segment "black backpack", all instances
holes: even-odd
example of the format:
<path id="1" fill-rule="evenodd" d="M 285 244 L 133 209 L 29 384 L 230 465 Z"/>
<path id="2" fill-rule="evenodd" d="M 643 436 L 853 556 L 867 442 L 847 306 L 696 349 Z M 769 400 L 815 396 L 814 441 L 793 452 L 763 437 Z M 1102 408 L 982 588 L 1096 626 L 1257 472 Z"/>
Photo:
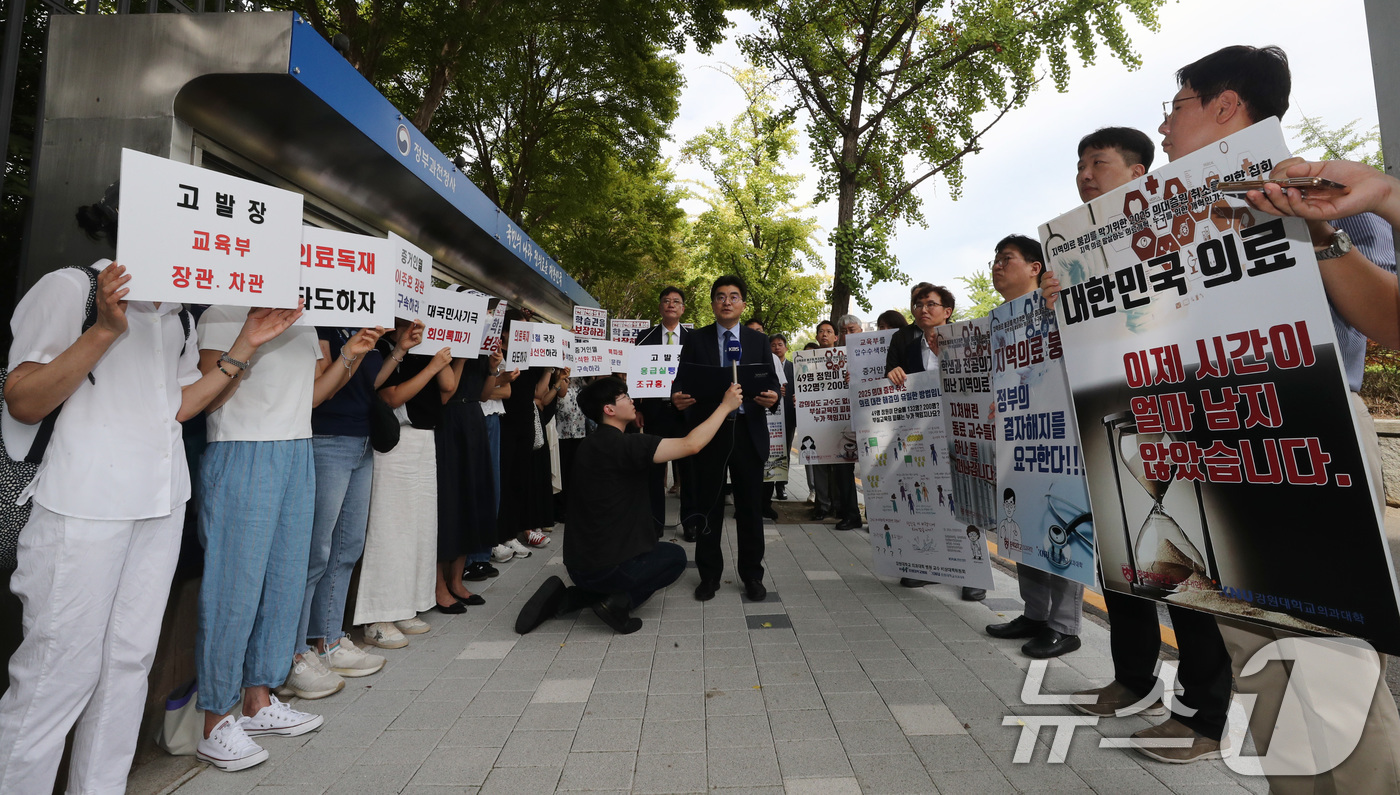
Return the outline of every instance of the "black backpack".
<path id="1" fill-rule="evenodd" d="M 57 419 L 63 408 L 61 404 L 42 420 L 32 445 L 23 460 L 16 461 L 10 457 L 0 431 L 0 451 L 5 452 L 0 458 L 0 569 L 14 569 L 17 564 L 16 556 L 19 533 L 28 521 L 32 507 L 32 499 L 18 506 L 18 498 L 34 479 L 52 435 Z M 82 329 L 84 333 L 94 325 L 97 319 L 96 298 L 98 273 L 89 266 L 72 266 L 86 273 L 90 281 Z M 186 340 L 191 332 L 191 318 L 187 309 L 181 307 L 180 316 Z M 8 373 L 6 368 L 0 367 L 0 410 L 4 404 L 3 389 Z M 95 379 L 90 372 L 87 379 L 95 385 Z"/>

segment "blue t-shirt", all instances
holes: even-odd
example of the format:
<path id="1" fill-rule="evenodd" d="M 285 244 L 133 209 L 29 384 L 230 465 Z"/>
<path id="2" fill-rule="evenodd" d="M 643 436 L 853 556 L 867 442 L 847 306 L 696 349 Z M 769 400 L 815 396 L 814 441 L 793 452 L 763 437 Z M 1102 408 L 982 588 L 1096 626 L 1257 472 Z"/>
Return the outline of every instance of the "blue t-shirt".
<path id="1" fill-rule="evenodd" d="M 312 418 L 312 434 L 368 437 L 370 433 L 370 408 L 374 382 L 383 363 L 382 354 L 377 349 L 369 351 L 346 385 L 332 397 L 313 409 Z M 328 342 L 330 367 L 344 367 L 339 360 L 342 346 L 351 339 L 357 330 L 351 329 L 317 327 L 318 339 Z"/>

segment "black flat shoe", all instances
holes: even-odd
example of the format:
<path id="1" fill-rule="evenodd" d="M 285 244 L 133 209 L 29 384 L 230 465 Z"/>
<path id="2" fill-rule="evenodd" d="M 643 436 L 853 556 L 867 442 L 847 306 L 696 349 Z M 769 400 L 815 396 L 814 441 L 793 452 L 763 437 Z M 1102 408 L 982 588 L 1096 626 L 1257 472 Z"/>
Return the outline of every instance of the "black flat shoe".
<path id="1" fill-rule="evenodd" d="M 530 632 L 541 624 L 559 613 L 567 588 L 558 576 L 550 576 L 530 598 L 522 608 L 515 623 L 516 633 L 523 635 Z"/>
<path id="2" fill-rule="evenodd" d="M 1033 638 L 1047 628 L 1045 622 L 1028 619 L 1023 614 L 1009 622 L 987 625 L 986 632 L 993 637 L 1004 639 Z"/>
<path id="3" fill-rule="evenodd" d="M 1081 647 L 1080 638 L 1076 635 L 1066 635 L 1047 627 L 1042 628 L 1041 632 L 1022 646 L 1022 651 L 1026 656 L 1036 659 L 1046 659 L 1056 657 L 1077 650 Z"/>
<path id="4" fill-rule="evenodd" d="M 445 607 L 439 604 L 435 605 L 437 611 L 444 614 L 455 615 L 467 613 L 467 606 L 460 601 L 454 601 L 452 605 Z"/>
<path id="5" fill-rule="evenodd" d="M 465 598 L 452 594 L 459 604 L 469 606 L 478 606 L 486 604 L 484 598 L 479 594 L 474 593 Z"/>

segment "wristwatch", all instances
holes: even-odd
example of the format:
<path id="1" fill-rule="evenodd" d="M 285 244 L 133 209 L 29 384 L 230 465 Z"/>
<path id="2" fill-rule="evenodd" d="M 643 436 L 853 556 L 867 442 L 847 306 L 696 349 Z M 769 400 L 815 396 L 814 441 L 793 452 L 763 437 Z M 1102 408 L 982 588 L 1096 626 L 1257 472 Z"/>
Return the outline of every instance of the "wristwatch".
<path id="1" fill-rule="evenodd" d="M 1350 252 L 1354 248 L 1350 237 L 1344 230 L 1336 229 L 1327 247 L 1315 250 L 1316 259 L 1320 262 L 1340 257 Z"/>

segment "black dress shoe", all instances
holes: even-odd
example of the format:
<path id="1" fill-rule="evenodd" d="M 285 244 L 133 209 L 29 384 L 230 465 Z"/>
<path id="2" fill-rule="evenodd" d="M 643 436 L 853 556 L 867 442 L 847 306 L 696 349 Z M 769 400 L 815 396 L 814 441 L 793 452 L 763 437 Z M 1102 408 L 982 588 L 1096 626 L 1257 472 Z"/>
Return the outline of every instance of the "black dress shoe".
<path id="1" fill-rule="evenodd" d="M 920 580 L 908 577 L 901 577 L 900 582 L 900 587 L 913 588 L 919 588 L 933 583 L 929 581 Z"/>
<path id="2" fill-rule="evenodd" d="M 623 593 L 609 594 L 605 599 L 592 606 L 593 612 L 606 624 L 619 634 L 630 634 L 639 630 L 642 625 L 641 619 L 630 616 L 631 600 L 627 594 Z"/>
<path id="3" fill-rule="evenodd" d="M 961 597 L 963 601 L 983 601 L 986 597 L 986 590 L 979 588 L 963 587 Z"/>
<path id="4" fill-rule="evenodd" d="M 683 542 L 694 543 L 697 541 L 697 536 L 694 529 L 688 527 L 683 530 L 682 537 Z"/>
<path id="5" fill-rule="evenodd" d="M 479 594 L 474 593 L 469 596 L 464 598 L 452 593 L 453 596 L 460 604 L 468 606 L 477 606 L 486 604 L 484 598 Z"/>
<path id="6" fill-rule="evenodd" d="M 811 520 L 815 522 L 821 522 L 825 520 L 827 516 L 827 513 L 819 508 L 813 510 L 811 517 Z"/>
<path id="7" fill-rule="evenodd" d="M 1081 647 L 1080 638 L 1076 635 L 1069 635 L 1063 634 L 1046 626 L 1022 647 L 1023 653 L 1032 658 L 1039 659 L 1046 659 L 1056 657 L 1077 650 Z"/>
<path id="8" fill-rule="evenodd" d="M 567 588 L 558 576 L 550 576 L 530 598 L 522 608 L 515 623 L 515 629 L 518 634 L 527 634 L 545 621 L 558 614 Z"/>
<path id="9" fill-rule="evenodd" d="M 714 597 L 718 587 L 718 582 L 702 581 L 696 588 L 694 592 L 695 599 L 699 601 L 708 601 Z"/>
<path id="10" fill-rule="evenodd" d="M 838 531 L 847 531 L 857 529 L 861 527 L 863 523 L 858 519 L 844 519 L 835 525 L 834 529 Z"/>
<path id="11" fill-rule="evenodd" d="M 438 604 L 434 605 L 438 612 L 445 614 L 454 615 L 463 614 L 467 612 L 467 606 L 460 601 L 454 599 L 453 603 L 449 606 L 445 606 Z"/>
<path id="12" fill-rule="evenodd" d="M 767 593 L 766 587 L 759 580 L 750 580 L 744 582 L 745 593 L 749 600 L 755 602 L 760 602 L 765 600 Z"/>
<path id="13" fill-rule="evenodd" d="M 1033 620 L 1021 615 L 1009 622 L 987 625 L 986 632 L 993 637 L 1005 639 L 1033 638 L 1046 628 L 1046 622 Z"/>
<path id="14" fill-rule="evenodd" d="M 767 519 L 777 521 L 779 517 L 777 512 L 771 505 L 767 505 L 762 510 L 762 516 Z"/>

